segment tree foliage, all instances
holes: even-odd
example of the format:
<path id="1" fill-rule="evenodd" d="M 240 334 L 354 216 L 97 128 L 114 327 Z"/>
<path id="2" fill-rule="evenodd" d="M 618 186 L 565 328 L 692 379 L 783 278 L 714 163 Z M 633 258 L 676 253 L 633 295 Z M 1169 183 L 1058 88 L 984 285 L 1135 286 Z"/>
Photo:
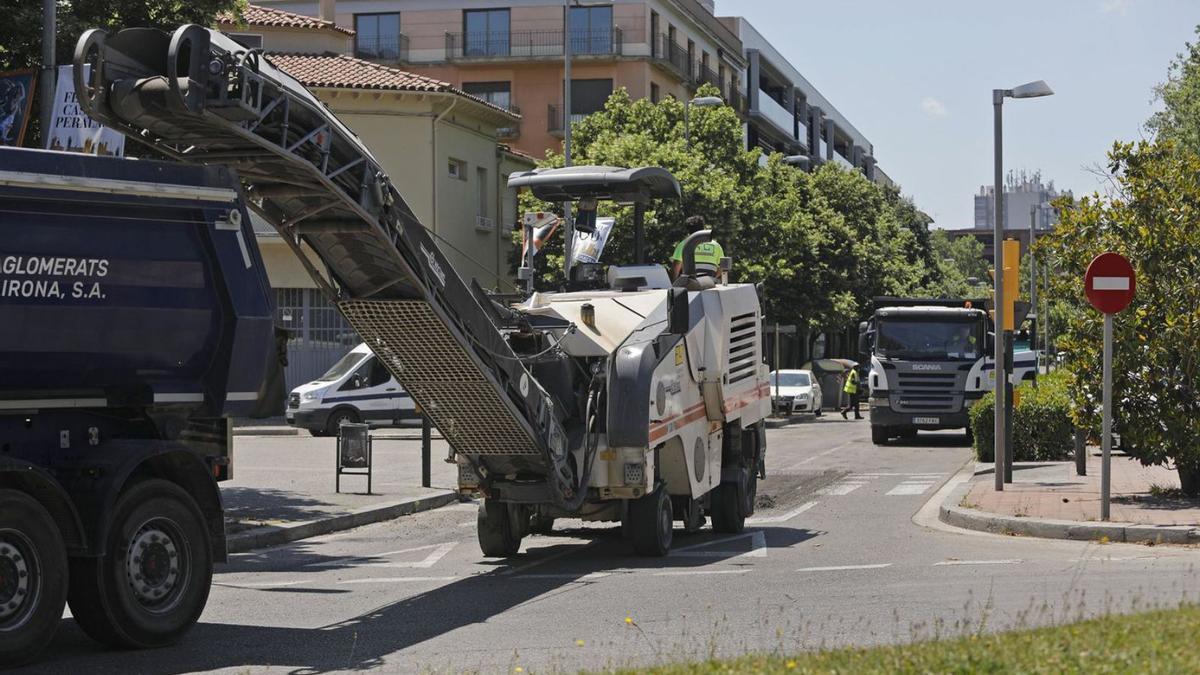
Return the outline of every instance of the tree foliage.
<path id="1" fill-rule="evenodd" d="M 1163 109 L 1157 112 L 1147 121 L 1146 128 L 1159 140 L 1172 142 L 1178 149 L 1200 155 L 1200 43 L 1185 43 L 1185 51 L 1177 56 L 1170 66 L 1167 81 L 1155 87 L 1155 97 L 1163 103 Z M 1200 25 L 1195 32 L 1200 37 Z"/>
<path id="2" fill-rule="evenodd" d="M 1146 464 L 1174 463 L 1187 487 L 1189 478 L 1200 473 L 1200 356 L 1200 227 L 1200 157 L 1190 152 L 1180 152 L 1171 142 L 1151 143 L 1116 143 L 1110 153 L 1110 168 L 1117 189 L 1112 196 L 1091 195 L 1073 205 L 1062 203 L 1062 219 L 1055 232 L 1039 242 L 1039 249 L 1049 253 L 1062 273 L 1052 280 L 1051 294 L 1074 307 L 1057 346 L 1069 354 L 1068 366 L 1074 375 L 1073 397 L 1077 422 L 1086 429 L 1100 429 L 1102 316 L 1085 302 L 1082 280 L 1087 265 L 1095 255 L 1111 249 L 1129 258 L 1137 274 L 1136 298 L 1128 309 L 1115 317 L 1113 385 L 1117 427 L 1131 452 Z"/>
<path id="3" fill-rule="evenodd" d="M 927 218 L 896 190 L 879 187 L 857 171 L 846 171 L 829 162 L 810 174 L 787 165 L 778 153 L 762 158 L 759 149 L 746 151 L 739 117 L 730 107 L 694 107 L 690 113 L 690 145 L 685 142 L 683 103 L 671 97 L 657 103 L 644 99 L 633 101 L 623 89 L 612 94 L 604 109 L 576 123 L 572 136 L 573 163 L 631 167 L 654 165 L 669 169 L 681 184 L 682 200 L 663 200 L 647 206 L 645 221 L 646 260 L 666 263 L 676 243 L 687 235 L 686 217 L 701 214 L 734 263 L 732 277 L 738 281 L 763 283 L 764 312 L 773 320 L 813 329 L 841 328 L 862 319 L 873 295 L 912 293 L 941 278 L 927 232 Z M 604 253 L 604 261 L 633 261 L 632 208 L 601 204 L 601 215 L 616 215 L 617 222 Z M 539 258 L 539 283 L 549 287 L 561 282 L 562 238 L 554 237 Z M 557 210 L 559 206 L 540 203 L 527 193 L 522 195 L 523 210 Z M 542 166 L 563 166 L 563 155 L 549 152 Z M 718 91 L 704 87 L 697 95 L 714 95 Z"/>
<path id="4" fill-rule="evenodd" d="M 980 241 L 972 236 L 951 237 L 945 230 L 933 230 L 930 236 L 930 246 L 935 264 L 939 269 L 938 281 L 929 286 L 927 290 L 929 296 L 958 298 L 979 296 L 981 292 L 979 284 L 990 284 L 989 267 L 983 255 L 984 247 Z M 982 294 L 990 294 L 990 289 L 983 289 Z"/>

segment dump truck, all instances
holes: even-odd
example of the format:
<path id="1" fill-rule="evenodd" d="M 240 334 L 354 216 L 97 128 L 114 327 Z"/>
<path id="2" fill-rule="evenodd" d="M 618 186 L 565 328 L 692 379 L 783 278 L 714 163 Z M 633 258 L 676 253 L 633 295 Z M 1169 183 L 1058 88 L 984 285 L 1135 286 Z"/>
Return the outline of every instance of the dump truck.
<path id="1" fill-rule="evenodd" d="M 281 414 L 284 394 L 271 291 L 256 247 L 237 177 L 228 169 L 0 147 L 0 667 L 31 660 L 53 636 L 68 601 L 75 620 L 88 635 L 116 647 L 153 647 L 172 643 L 196 622 L 207 600 L 214 563 L 227 558 L 223 511 L 217 483 L 232 476 L 230 418 Z"/>
<path id="2" fill-rule="evenodd" d="M 873 300 L 873 315 L 859 325 L 859 352 L 870 359 L 869 375 L 866 379 L 872 440 L 877 445 L 885 444 L 894 438 L 912 439 L 921 430 L 964 429 L 970 434 L 969 408 L 995 386 L 994 327 L 984 299 L 878 297 Z M 1036 355 L 1029 351 L 1016 352 L 1011 381 L 1015 384 L 1032 375 L 1036 364 Z M 1018 316 L 1023 318 L 1029 304 L 1018 302 Z"/>
<path id="3" fill-rule="evenodd" d="M 760 353 L 761 308 L 754 286 L 705 277 L 694 270 L 694 248 L 711 235 L 702 232 L 686 246 L 684 274 L 676 281 L 639 267 L 575 265 L 563 293 L 537 293 L 510 302 L 463 280 L 403 199 L 401 190 L 358 137 L 306 89 L 259 52 L 201 26 L 185 25 L 169 33 L 146 29 L 85 32 L 75 49 L 76 97 L 88 115 L 179 162 L 236 168 L 253 208 L 277 229 L 319 286 L 447 440 L 458 468 L 460 490 L 482 496 L 478 517 L 478 543 L 488 557 L 517 554 L 523 536 L 566 516 L 621 521 L 640 554 L 664 555 L 671 545 L 674 520 L 695 529 L 709 516 L 720 530 L 739 531 L 753 510 L 757 481 L 765 472 L 764 418 L 769 410 L 767 372 Z M 574 167 L 556 172 L 530 174 L 513 183 L 548 199 L 578 201 L 576 227 L 594 223 L 596 200 L 644 201 L 679 198 L 678 182 L 662 168 Z"/>

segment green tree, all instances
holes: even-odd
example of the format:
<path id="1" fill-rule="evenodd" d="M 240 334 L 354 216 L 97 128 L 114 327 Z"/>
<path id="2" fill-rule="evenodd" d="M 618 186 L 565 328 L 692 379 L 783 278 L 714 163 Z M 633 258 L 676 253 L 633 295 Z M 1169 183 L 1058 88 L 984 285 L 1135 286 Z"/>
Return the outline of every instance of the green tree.
<path id="1" fill-rule="evenodd" d="M 1132 454 L 1146 464 L 1171 464 L 1178 470 L 1184 490 L 1193 495 L 1200 494 L 1200 375 L 1200 251 L 1200 157 L 1177 150 L 1173 143 L 1116 143 L 1110 153 L 1110 169 L 1118 189 L 1111 197 L 1094 194 L 1073 205 L 1063 204 L 1062 219 L 1055 232 L 1040 243 L 1062 273 L 1052 281 L 1051 294 L 1074 307 L 1056 344 L 1069 355 L 1068 367 L 1074 376 L 1073 398 L 1077 423 L 1084 428 L 1099 430 L 1102 315 L 1085 303 L 1082 280 L 1087 265 L 1096 254 L 1109 250 L 1123 254 L 1133 263 L 1138 279 L 1134 304 L 1115 317 L 1113 385 L 1117 427 Z"/>
<path id="2" fill-rule="evenodd" d="M 1146 128 L 1159 140 L 1173 142 L 1177 148 L 1200 155 L 1200 43 L 1186 43 L 1184 52 L 1177 55 L 1170 65 L 1167 81 L 1155 87 L 1155 97 L 1163 103 L 1163 109 L 1157 112 L 1147 121 Z M 1195 31 L 1200 37 L 1200 25 Z"/>
<path id="3" fill-rule="evenodd" d="M 935 263 L 939 271 L 938 279 L 930 283 L 926 290 L 927 295 L 939 297 L 964 298 L 990 294 L 990 288 L 981 288 L 980 283 L 990 287 L 989 266 L 983 256 L 984 245 L 973 236 L 952 237 L 944 230 L 933 230 L 930 237 L 930 245 Z"/>

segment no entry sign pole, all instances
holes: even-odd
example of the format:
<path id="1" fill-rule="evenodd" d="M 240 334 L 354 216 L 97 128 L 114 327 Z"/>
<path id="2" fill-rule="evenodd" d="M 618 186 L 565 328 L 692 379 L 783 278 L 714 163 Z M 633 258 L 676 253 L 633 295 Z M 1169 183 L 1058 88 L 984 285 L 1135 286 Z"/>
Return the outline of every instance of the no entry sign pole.
<path id="1" fill-rule="evenodd" d="M 1129 261 L 1119 254 L 1108 252 L 1095 257 L 1088 267 L 1085 276 L 1085 293 L 1090 303 L 1104 315 L 1103 331 L 1102 386 L 1102 454 L 1101 477 L 1101 521 L 1110 521 L 1111 483 L 1112 403 L 1112 369 L 1113 315 L 1125 309 L 1133 299 L 1136 286 L 1135 274 Z"/>

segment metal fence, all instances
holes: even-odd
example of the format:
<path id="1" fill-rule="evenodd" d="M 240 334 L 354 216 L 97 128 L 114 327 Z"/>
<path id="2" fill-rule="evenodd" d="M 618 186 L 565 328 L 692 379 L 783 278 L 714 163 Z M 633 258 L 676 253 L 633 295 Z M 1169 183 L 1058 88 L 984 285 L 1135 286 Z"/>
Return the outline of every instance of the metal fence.
<path id="1" fill-rule="evenodd" d="M 653 58 L 657 61 L 675 71 L 680 78 L 690 81 L 692 77 L 692 66 L 686 50 L 671 39 L 669 35 L 660 32 L 653 41 Z"/>
<path id="2" fill-rule="evenodd" d="M 288 365 L 285 372 L 286 385 L 289 391 L 296 386 L 314 380 L 328 370 L 334 363 L 359 343 L 360 339 L 335 307 L 316 289 L 292 288 L 277 288 L 276 292 L 277 318 L 278 324 L 289 331 L 288 350 Z"/>
<path id="3" fill-rule="evenodd" d="M 398 37 L 369 37 L 357 36 L 355 42 L 355 56 L 363 59 L 386 62 L 395 62 L 400 63 L 409 61 L 409 38 L 401 33 Z"/>

